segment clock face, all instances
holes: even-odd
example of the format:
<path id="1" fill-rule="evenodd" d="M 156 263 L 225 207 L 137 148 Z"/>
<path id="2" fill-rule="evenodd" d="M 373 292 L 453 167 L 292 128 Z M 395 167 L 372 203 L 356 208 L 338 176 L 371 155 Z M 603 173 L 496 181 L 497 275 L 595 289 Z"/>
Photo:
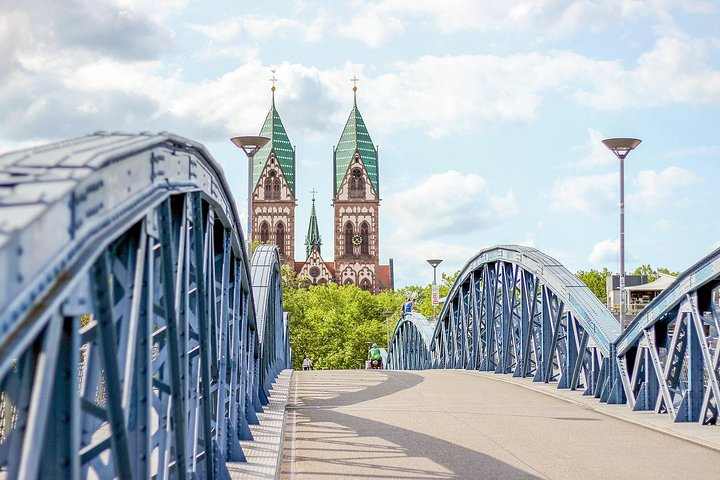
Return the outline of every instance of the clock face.
<path id="1" fill-rule="evenodd" d="M 358 244 L 359 246 L 362 242 L 362 240 L 361 236 L 357 235 L 354 235 L 352 238 L 352 243 L 357 246 Z"/>

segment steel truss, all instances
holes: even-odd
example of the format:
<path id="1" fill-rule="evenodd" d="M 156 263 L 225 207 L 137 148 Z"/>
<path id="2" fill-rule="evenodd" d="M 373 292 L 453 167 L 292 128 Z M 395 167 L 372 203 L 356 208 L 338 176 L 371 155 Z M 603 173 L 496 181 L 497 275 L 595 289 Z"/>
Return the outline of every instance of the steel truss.
<path id="1" fill-rule="evenodd" d="M 716 424 L 720 405 L 720 349 L 718 344 L 720 327 L 718 311 L 720 298 L 720 248 L 684 272 L 640 313 L 617 340 L 617 355 L 620 377 L 623 385 L 624 399 L 635 411 L 653 411 L 667 414 L 676 422 L 698 422 L 702 424 Z"/>
<path id="2" fill-rule="evenodd" d="M 447 297 L 429 342 L 427 355 L 403 358 L 416 345 L 420 345 L 414 332 L 421 332 L 420 320 L 413 319 L 412 326 L 396 328 L 392 344 L 399 346 L 391 351 L 390 368 L 460 368 L 511 374 L 518 377 L 529 377 L 538 382 L 558 382 L 558 388 L 580 389 L 605 401 L 610 400 L 613 389 L 622 388 L 617 380 L 617 369 L 610 363 L 612 343 L 619 333 L 619 327 L 615 319 L 584 284 L 552 258 L 532 248 L 508 245 L 495 247 L 481 251 L 464 267 Z"/>
<path id="3" fill-rule="evenodd" d="M 0 465 L 10 478 L 230 478 L 225 462 L 245 459 L 238 440 L 251 438 L 248 423 L 255 423 L 273 376 L 289 363 L 287 319 L 282 310 L 277 249 L 265 246 L 253 257 L 251 278 L 238 215 L 222 171 L 203 146 L 172 135 L 100 134 L 0 156 L 0 265 L 0 334 Z M 251 289 L 254 277 L 261 278 L 262 291 Z"/>
<path id="4" fill-rule="evenodd" d="M 397 323 L 389 346 L 384 368 L 398 370 L 416 370 L 429 368 L 432 360 L 430 349 L 432 345 L 432 327 L 424 316 L 414 312 L 405 314 Z"/>

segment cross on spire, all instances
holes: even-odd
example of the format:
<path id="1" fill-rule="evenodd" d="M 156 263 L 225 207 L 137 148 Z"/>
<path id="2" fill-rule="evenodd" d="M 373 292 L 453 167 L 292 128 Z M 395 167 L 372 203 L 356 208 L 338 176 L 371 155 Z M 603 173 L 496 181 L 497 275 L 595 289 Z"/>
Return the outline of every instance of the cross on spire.
<path id="1" fill-rule="evenodd" d="M 312 201 L 314 205 L 315 200 L 315 196 L 318 192 L 314 189 L 309 192 L 312 194 Z"/>
<path id="2" fill-rule="evenodd" d="M 357 91 L 357 83 L 359 80 L 356 76 L 355 74 L 351 79 L 349 80 L 353 82 L 353 90 L 354 92 Z"/>
<path id="3" fill-rule="evenodd" d="M 272 75 L 272 77 L 268 80 L 272 82 L 272 86 L 271 90 L 274 92 L 276 89 L 275 83 L 276 83 L 278 79 L 275 76 L 276 69 L 271 69 Z"/>

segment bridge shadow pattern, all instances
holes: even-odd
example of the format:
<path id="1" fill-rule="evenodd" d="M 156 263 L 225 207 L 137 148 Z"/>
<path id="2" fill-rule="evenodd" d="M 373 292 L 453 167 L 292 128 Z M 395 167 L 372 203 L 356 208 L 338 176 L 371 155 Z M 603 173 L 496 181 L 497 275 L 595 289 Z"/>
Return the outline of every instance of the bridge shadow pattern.
<path id="1" fill-rule="evenodd" d="M 383 405 L 382 399 L 412 388 L 424 380 L 422 376 L 408 372 L 393 372 L 392 377 L 380 372 L 360 376 L 357 371 L 296 372 L 287 409 L 288 416 L 283 453 L 281 478 L 366 478 L 401 479 L 447 479 L 451 478 L 522 479 L 544 478 L 527 472 L 498 459 L 432 435 L 371 418 L 380 412 L 380 417 L 397 412 L 397 416 L 404 415 L 401 405 Z M 433 414 L 431 406 L 421 408 L 428 421 Z"/>

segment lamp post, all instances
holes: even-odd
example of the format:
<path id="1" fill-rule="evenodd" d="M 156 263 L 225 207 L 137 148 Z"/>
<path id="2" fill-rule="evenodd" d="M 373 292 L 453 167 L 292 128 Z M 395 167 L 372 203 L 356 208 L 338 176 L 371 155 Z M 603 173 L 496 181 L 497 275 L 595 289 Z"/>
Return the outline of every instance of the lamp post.
<path id="1" fill-rule="evenodd" d="M 620 161 L 620 299 L 621 305 L 619 321 L 622 329 L 625 329 L 625 318 L 626 304 L 624 252 L 624 246 L 625 242 L 624 233 L 624 161 L 628 154 L 640 144 L 641 140 L 633 138 L 612 138 L 601 141 L 605 146 L 613 152 Z"/>
<path id="2" fill-rule="evenodd" d="M 444 260 L 441 259 L 428 259 L 427 261 L 433 268 L 433 280 L 432 293 L 433 315 L 433 319 L 437 320 L 436 309 L 439 302 L 439 294 L 436 281 L 436 269 L 439 264 Z"/>
<path id="3" fill-rule="evenodd" d="M 248 158 L 248 181 L 247 204 L 248 211 L 247 216 L 247 232 L 246 232 L 248 259 L 252 254 L 252 181 L 253 159 L 258 150 L 267 144 L 270 140 L 269 138 L 260 136 L 239 136 L 231 138 L 232 143 L 244 151 Z"/>

